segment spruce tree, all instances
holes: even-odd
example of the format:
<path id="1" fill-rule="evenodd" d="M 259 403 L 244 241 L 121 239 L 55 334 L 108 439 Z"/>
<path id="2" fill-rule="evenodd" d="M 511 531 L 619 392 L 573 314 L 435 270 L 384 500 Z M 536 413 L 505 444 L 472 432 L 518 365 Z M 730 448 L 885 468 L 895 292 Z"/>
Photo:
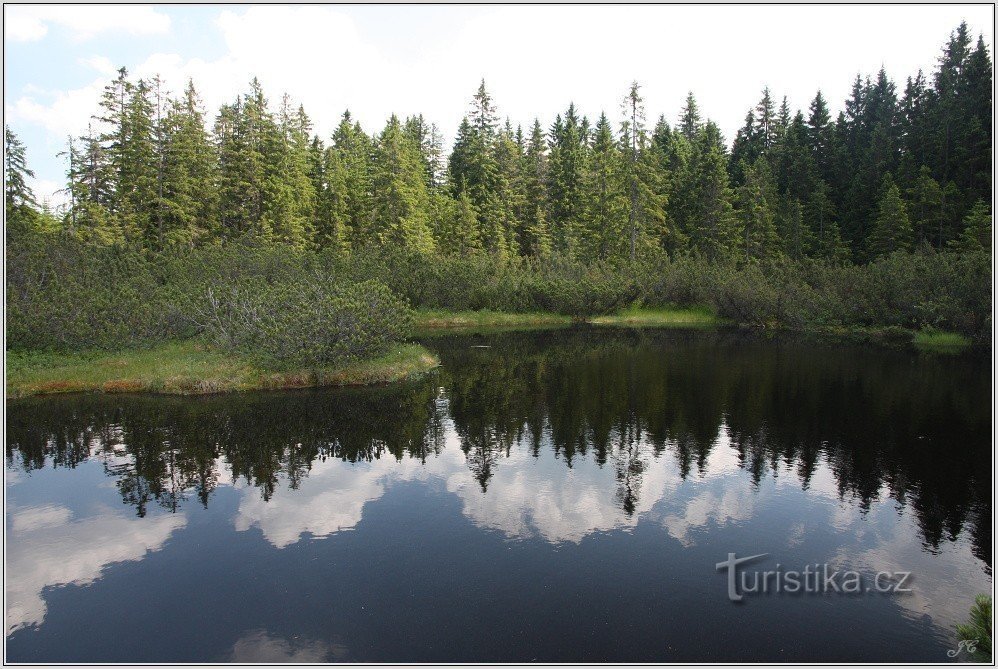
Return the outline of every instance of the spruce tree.
<path id="1" fill-rule="evenodd" d="M 427 191 L 425 167 L 418 147 L 410 136 L 405 133 L 397 117 L 393 115 L 377 140 L 375 148 L 373 190 L 376 227 L 375 234 L 378 243 L 413 252 L 430 253 L 436 248 L 430 228 L 429 196 Z"/>
<path id="2" fill-rule="evenodd" d="M 709 122 L 696 136 L 689 163 L 678 191 L 686 193 L 688 207 L 686 212 L 688 223 L 683 232 L 687 234 L 689 248 L 695 253 L 700 254 L 710 260 L 718 260 L 729 257 L 735 253 L 739 239 L 737 224 L 732 205 L 733 196 L 726 167 L 727 158 L 721 132 L 713 122 Z"/>
<path id="3" fill-rule="evenodd" d="M 478 215 L 479 236 L 484 247 L 496 254 L 505 255 L 508 250 L 506 233 L 509 221 L 500 192 L 502 177 L 497 159 L 498 121 L 495 104 L 482 81 L 473 99 L 469 115 L 462 121 L 449 163 L 450 178 L 455 194 L 467 193 Z"/>
<path id="4" fill-rule="evenodd" d="M 343 154 L 334 146 L 324 147 L 316 137 L 313 141 L 313 180 L 316 197 L 315 242 L 319 248 L 326 248 L 338 252 L 349 251 L 351 237 L 350 230 L 349 194 L 347 188 L 347 173 Z"/>
<path id="5" fill-rule="evenodd" d="M 312 181 L 309 177 L 310 165 L 310 142 L 311 124 L 303 108 L 293 109 L 289 96 L 285 95 L 276 119 L 264 124 L 264 157 L 265 165 L 263 187 L 264 206 L 262 227 L 270 232 L 274 240 L 298 248 L 307 248 L 313 243 L 316 195 Z"/>
<path id="6" fill-rule="evenodd" d="M 679 129 L 690 142 L 694 141 L 703 125 L 700 115 L 698 106 L 692 91 L 689 91 L 687 96 L 686 101 L 681 114 Z"/>
<path id="7" fill-rule="evenodd" d="M 819 176 L 826 181 L 832 177 L 832 156 L 834 137 L 833 138 L 834 129 L 827 104 L 820 90 L 819 90 L 809 106 L 809 115 L 807 121 L 807 139 Z"/>
<path id="8" fill-rule="evenodd" d="M 4 172 L 5 194 L 5 211 L 8 219 L 12 218 L 21 208 L 35 206 L 34 194 L 28 184 L 28 179 L 35 177 L 34 172 L 27 167 L 25 147 L 9 127 L 5 125 Z"/>
<path id="9" fill-rule="evenodd" d="M 217 189 L 217 165 L 215 153 L 204 127 L 204 114 L 193 82 L 189 81 L 182 98 L 170 101 L 166 113 L 157 125 L 157 133 L 161 142 L 158 184 L 160 195 L 156 216 L 163 246 L 189 246 L 218 236 L 218 215 L 219 197 Z"/>
<path id="10" fill-rule="evenodd" d="M 523 210 L 518 237 L 518 245 L 522 254 L 528 256 L 547 256 L 551 249 L 551 240 L 546 213 L 548 206 L 547 190 L 548 180 L 548 161 L 546 151 L 546 141 L 539 120 L 535 119 L 523 156 L 521 170 L 524 197 Z"/>
<path id="11" fill-rule="evenodd" d="M 347 109 L 343 115 L 339 124 L 333 135 L 334 166 L 342 171 L 343 189 L 345 200 L 343 204 L 346 214 L 342 235 L 350 247 L 361 247 L 370 239 L 374 223 L 374 215 L 372 201 L 372 166 L 373 144 L 370 138 L 363 130 L 359 123 L 355 122 Z"/>
<path id="12" fill-rule="evenodd" d="M 876 218 L 868 240 L 869 252 L 872 257 L 878 257 L 891 254 L 896 251 L 908 249 L 911 243 L 912 231 L 905 204 L 901 196 L 900 190 L 889 173 L 884 178 Z"/>
<path id="13" fill-rule="evenodd" d="M 774 203 L 776 196 L 768 163 L 764 157 L 759 157 L 753 165 L 743 165 L 742 170 L 745 176 L 745 182 L 739 187 L 737 195 L 738 207 L 737 213 L 740 227 L 742 253 L 751 262 L 757 262 L 779 254 L 779 241 L 775 225 Z"/>
<path id="14" fill-rule="evenodd" d="M 550 152 L 548 162 L 549 168 L 548 192 L 549 214 L 548 223 L 554 248 L 560 254 L 570 256 L 578 254 L 584 213 L 582 196 L 587 156 L 586 138 L 574 104 L 570 104 L 564 118 L 558 115 L 549 133 Z"/>
<path id="15" fill-rule="evenodd" d="M 943 190 L 937 182 L 932 178 L 930 169 L 923 165 L 914 183 L 908 191 L 907 206 L 916 243 L 928 243 L 940 247 L 943 242 L 943 228 L 945 221 L 943 206 L 944 195 Z"/>
<path id="16" fill-rule="evenodd" d="M 779 121 L 769 87 L 764 87 L 763 96 L 755 108 L 755 136 L 759 138 L 762 153 L 766 153 L 776 142 L 779 135 Z"/>
<path id="17" fill-rule="evenodd" d="M 594 130 L 594 137 L 591 155 L 586 175 L 585 193 L 586 205 L 582 256 L 591 260 L 625 256 L 627 249 L 625 245 L 628 220 L 627 213 L 627 196 L 622 179 L 622 157 L 606 114 L 601 114 Z"/>
<path id="18" fill-rule="evenodd" d="M 992 218 L 990 206 L 985 200 L 978 200 L 968 213 L 963 222 L 963 230 L 959 237 L 950 241 L 948 246 L 955 250 L 968 253 L 982 250 L 990 253 L 992 246 Z"/>
<path id="19" fill-rule="evenodd" d="M 675 251 L 681 246 L 681 240 L 677 229 L 666 222 L 666 212 L 668 193 L 667 175 L 664 162 L 658 153 L 651 149 L 645 125 L 644 102 L 640 95 L 640 85 L 634 81 L 622 103 L 624 118 L 621 134 L 621 144 L 625 158 L 623 162 L 624 181 L 628 199 L 628 258 L 633 261 L 637 256 L 638 248 L 646 241 L 655 240 L 658 246 L 670 251 Z"/>

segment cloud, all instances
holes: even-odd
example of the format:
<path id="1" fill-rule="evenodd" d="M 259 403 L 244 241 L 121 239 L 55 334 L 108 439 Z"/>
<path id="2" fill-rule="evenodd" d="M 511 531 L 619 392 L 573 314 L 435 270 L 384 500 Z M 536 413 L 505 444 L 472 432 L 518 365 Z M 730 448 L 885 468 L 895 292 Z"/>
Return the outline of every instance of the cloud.
<path id="1" fill-rule="evenodd" d="M 69 6 L 12 6 L 5 9 L 5 39 L 14 42 L 28 42 L 42 40 L 48 33 L 50 25 L 56 25 L 67 30 L 72 41 L 84 41 L 106 33 L 122 33 L 135 36 L 161 35 L 170 32 L 170 17 L 147 6 L 108 5 L 104 6 Z"/>
<path id="2" fill-rule="evenodd" d="M 98 79 L 82 87 L 66 91 L 50 91 L 35 89 L 31 95 L 26 95 L 17 99 L 7 108 L 8 122 L 30 123 L 44 127 L 52 137 L 62 139 L 71 134 L 75 136 L 82 134 L 86 129 L 92 117 L 98 110 L 101 93 L 106 83 L 106 79 Z"/>
<path id="3" fill-rule="evenodd" d="M 97 515 L 73 520 L 71 510 L 59 504 L 11 509 L 12 529 L 6 557 L 7 634 L 24 626 L 43 623 L 47 608 L 42 593 L 46 587 L 70 584 L 83 585 L 97 580 L 106 566 L 115 562 L 141 560 L 148 552 L 160 549 L 172 533 L 186 525 L 186 518 L 181 515 L 167 515 L 151 518 L 137 518 L 124 515 L 123 511 L 107 508 Z"/>
<path id="4" fill-rule="evenodd" d="M 84 65 L 96 71 L 102 75 L 108 77 L 113 77 L 117 69 L 112 61 L 107 57 L 98 55 L 94 55 L 89 57 L 79 59 L 80 64 Z"/>
<path id="5" fill-rule="evenodd" d="M 266 502 L 256 487 L 244 487 L 234 524 L 237 531 L 245 531 L 258 526 L 267 540 L 277 548 L 283 548 L 297 542 L 305 532 L 317 537 L 325 537 L 338 532 L 351 529 L 360 521 L 365 503 L 379 498 L 385 493 L 381 480 L 390 474 L 391 468 L 384 460 L 353 465 L 333 459 L 322 462 L 314 462 L 307 477 L 297 490 L 281 489 Z"/>
<path id="6" fill-rule="evenodd" d="M 230 655 L 225 661 L 238 664 L 255 663 L 280 664 L 303 663 L 322 663 L 344 659 L 347 652 L 346 648 L 339 644 L 332 644 L 319 640 L 287 639 L 273 635 L 263 630 L 257 630 L 248 633 L 236 641 Z"/>

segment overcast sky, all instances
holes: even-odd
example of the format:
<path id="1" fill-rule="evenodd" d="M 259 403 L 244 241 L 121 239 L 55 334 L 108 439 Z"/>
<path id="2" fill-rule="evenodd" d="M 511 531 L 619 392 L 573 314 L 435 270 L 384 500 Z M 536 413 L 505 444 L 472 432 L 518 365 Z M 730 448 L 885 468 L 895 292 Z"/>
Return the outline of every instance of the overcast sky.
<path id="1" fill-rule="evenodd" d="M 619 117 L 619 102 L 632 79 L 641 82 L 650 120 L 661 114 L 674 123 L 688 90 L 693 90 L 704 114 L 718 123 L 729 142 L 766 84 L 777 97 L 786 95 L 793 109 L 805 109 L 819 87 L 835 111 L 841 108 L 856 74 L 875 74 L 883 65 L 902 91 L 905 78 L 921 68 L 930 73 L 949 34 L 963 20 L 992 47 L 993 8 L 983 5 L 786 7 L 772 6 L 499 6 L 495 7 L 143 6 L 5 6 L 5 120 L 27 145 L 28 162 L 37 171 L 36 196 L 47 197 L 63 186 L 64 163 L 54 155 L 65 148 L 66 135 L 82 133 L 106 82 L 122 64 L 138 77 L 160 73 L 175 92 L 192 76 L 212 118 L 220 105 L 246 90 L 250 77 L 258 76 L 273 104 L 286 92 L 305 105 L 320 134 L 327 137 L 347 107 L 369 132 L 380 130 L 389 114 L 423 113 L 450 140 L 483 76 L 502 116 L 527 126 L 536 115 L 545 127 L 573 101 L 586 115 Z"/>

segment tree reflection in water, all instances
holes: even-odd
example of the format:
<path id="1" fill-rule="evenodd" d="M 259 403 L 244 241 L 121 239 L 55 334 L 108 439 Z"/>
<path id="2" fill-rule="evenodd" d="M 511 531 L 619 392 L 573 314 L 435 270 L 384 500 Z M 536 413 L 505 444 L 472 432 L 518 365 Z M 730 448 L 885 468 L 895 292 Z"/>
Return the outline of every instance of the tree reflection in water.
<path id="1" fill-rule="evenodd" d="M 642 494 L 642 477 L 651 461 L 668 452 L 677 460 L 679 478 L 705 477 L 713 449 L 733 449 L 739 466 L 755 484 L 788 469 L 795 472 L 806 491 L 820 462 L 828 463 L 840 496 L 864 510 L 885 496 L 914 511 L 925 547 L 931 551 L 969 531 L 976 556 L 991 566 L 989 381 L 983 361 L 972 357 L 942 359 L 908 352 L 825 345 L 794 339 L 764 340 L 736 332 L 591 330 L 584 328 L 552 332 L 438 337 L 425 342 L 441 356 L 442 369 L 424 379 L 388 387 L 186 397 L 84 395 L 27 399 L 8 403 L 7 466 L 28 471 L 45 467 L 73 467 L 88 459 L 100 460 L 125 501 L 142 517 L 152 503 L 174 511 L 192 499 L 207 507 L 220 480 L 245 479 L 268 501 L 280 484 L 296 490 L 316 462 L 335 457 L 352 463 L 387 458 L 428 461 L 455 438 L 483 495 L 503 462 L 520 449 L 536 458 L 549 448 L 569 470 L 583 456 L 615 472 L 617 505 L 629 516 L 634 513 Z"/>

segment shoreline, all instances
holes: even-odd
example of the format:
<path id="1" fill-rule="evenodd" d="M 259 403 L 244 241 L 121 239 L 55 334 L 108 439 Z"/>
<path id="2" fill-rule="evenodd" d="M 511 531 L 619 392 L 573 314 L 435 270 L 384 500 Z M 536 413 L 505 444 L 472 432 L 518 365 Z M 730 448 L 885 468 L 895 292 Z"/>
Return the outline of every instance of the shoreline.
<path id="1" fill-rule="evenodd" d="M 147 349 L 110 352 L 92 351 L 62 353 L 27 351 L 7 351 L 7 399 L 50 394 L 85 392 L 196 395 L 257 390 L 274 390 L 331 386 L 363 386 L 401 381 L 425 373 L 441 364 L 435 355 L 418 343 L 402 344 L 383 355 L 334 368 L 308 368 L 285 371 L 262 369 L 246 358 L 213 351 L 196 341 L 169 342 Z M 436 335 L 568 328 L 574 325 L 621 328 L 687 328 L 706 329 L 739 326 L 702 308 L 631 308 L 613 314 L 578 320 L 559 314 L 542 312 L 514 313 L 487 311 L 459 311 L 427 310 L 416 312 L 415 337 L 431 337 Z M 975 346 L 970 339 L 955 333 L 927 329 L 919 331 L 896 327 L 866 328 L 826 326 L 797 330 L 777 328 L 770 330 L 827 340 L 866 343 L 943 355 L 958 354 Z"/>
<path id="2" fill-rule="evenodd" d="M 275 390 L 331 386 L 358 386 L 382 384 L 405 380 L 425 373 L 439 365 L 439 358 L 418 344 L 401 344 L 383 355 L 333 368 L 317 368 L 280 371 L 260 368 L 245 358 L 212 351 L 193 341 L 166 343 L 149 349 L 110 352 L 95 351 L 64 353 L 34 352 L 7 352 L 6 390 L 8 400 L 37 395 L 83 392 L 197 395 L 258 390 Z"/>

